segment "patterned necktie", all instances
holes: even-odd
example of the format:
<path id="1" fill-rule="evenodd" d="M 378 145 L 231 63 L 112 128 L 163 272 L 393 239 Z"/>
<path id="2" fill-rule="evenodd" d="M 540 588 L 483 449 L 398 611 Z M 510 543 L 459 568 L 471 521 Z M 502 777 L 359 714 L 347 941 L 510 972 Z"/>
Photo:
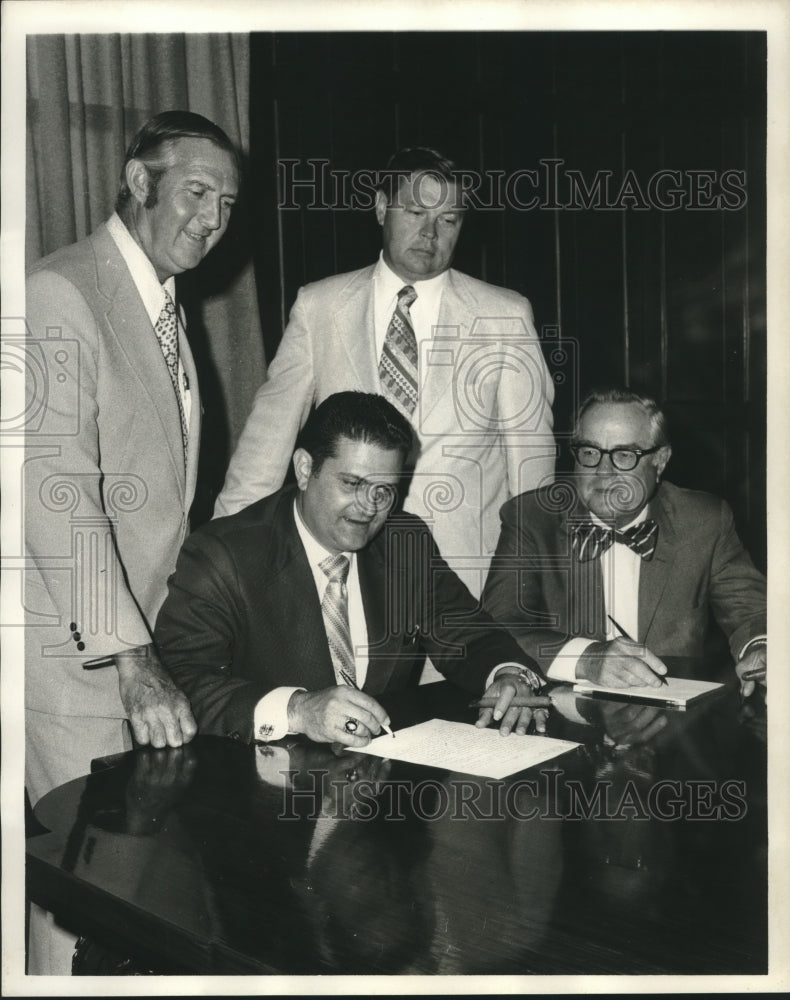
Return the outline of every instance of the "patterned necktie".
<path id="1" fill-rule="evenodd" d="M 184 452 L 186 456 L 188 441 L 188 431 L 185 412 L 178 382 L 178 368 L 179 356 L 177 319 L 174 303 L 169 293 L 165 289 L 165 302 L 155 325 L 155 332 L 166 363 L 178 405 L 181 424 Z"/>
<path id="2" fill-rule="evenodd" d="M 418 394 L 418 356 L 416 339 L 410 316 L 409 308 L 417 298 L 417 294 L 412 285 L 406 285 L 398 294 L 395 310 L 386 332 L 379 368 L 379 375 L 383 394 L 404 411 L 411 418 L 417 404 Z"/>
<path id="3" fill-rule="evenodd" d="M 342 675 L 344 671 L 352 680 L 356 681 L 355 663 L 348 620 L 348 606 L 346 581 L 349 570 L 349 561 L 342 553 L 324 558 L 319 565 L 328 578 L 328 582 L 321 605 L 329 647 L 337 682 L 346 683 Z"/>
<path id="4" fill-rule="evenodd" d="M 572 548 L 579 562 L 584 562 L 595 559 L 608 549 L 615 541 L 626 545 L 645 560 L 652 559 L 657 544 L 658 526 L 655 520 L 649 519 L 629 528 L 623 532 L 587 521 L 573 526 Z"/>

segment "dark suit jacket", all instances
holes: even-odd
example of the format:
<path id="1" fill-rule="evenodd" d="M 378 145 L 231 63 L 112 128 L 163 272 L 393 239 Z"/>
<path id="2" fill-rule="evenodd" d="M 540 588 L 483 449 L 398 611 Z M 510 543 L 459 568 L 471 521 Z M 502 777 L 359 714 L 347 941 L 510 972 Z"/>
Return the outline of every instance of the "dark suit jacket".
<path id="1" fill-rule="evenodd" d="M 164 663 L 190 700 L 201 732 L 252 739 L 254 706 L 274 686 L 295 685 L 318 691 L 336 683 L 314 579 L 294 521 L 295 488 L 289 487 L 231 516 L 213 521 L 187 539 L 169 583 L 169 593 L 157 620 L 155 639 Z M 499 663 L 514 661 L 535 667 L 510 636 L 480 613 L 477 603 L 442 559 L 425 523 L 413 514 L 392 514 L 379 534 L 357 557 L 371 656 L 363 690 L 373 695 L 402 689 L 414 678 L 427 653 L 441 673 L 471 692 L 481 693 L 488 673 Z"/>
<path id="2" fill-rule="evenodd" d="M 639 627 L 637 639 L 659 656 L 703 656 L 711 612 L 726 636 L 735 658 L 749 639 L 766 632 L 766 580 L 753 566 L 735 531 L 732 513 L 726 502 L 704 493 L 679 488 L 664 482 L 649 505 L 648 515 L 658 521 L 659 533 L 654 558 L 641 564 L 638 611 Z M 570 524 L 590 518 L 570 483 L 557 483 L 554 487 L 528 492 L 507 502 L 501 510 L 502 532 L 483 595 L 483 606 L 546 671 L 564 643 L 577 635 L 600 641 L 606 636 L 600 558 L 579 564 L 570 550 Z"/>

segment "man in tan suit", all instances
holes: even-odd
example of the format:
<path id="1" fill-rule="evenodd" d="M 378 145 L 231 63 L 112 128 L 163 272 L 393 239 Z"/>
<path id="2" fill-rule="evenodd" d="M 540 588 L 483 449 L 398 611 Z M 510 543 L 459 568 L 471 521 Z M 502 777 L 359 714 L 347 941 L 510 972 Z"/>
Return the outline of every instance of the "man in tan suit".
<path id="1" fill-rule="evenodd" d="M 215 516 L 233 513 L 282 487 L 297 435 L 311 408 L 339 390 L 382 392 L 408 416 L 419 437 L 419 450 L 405 509 L 427 521 L 443 556 L 475 595 L 479 596 L 498 535 L 498 509 L 507 498 L 551 480 L 555 455 L 551 410 L 553 387 L 538 343 L 529 302 L 517 293 L 485 283 L 450 268 L 466 211 L 453 163 L 429 148 L 403 149 L 391 159 L 376 195 L 375 217 L 382 228 L 383 252 L 377 264 L 302 287 L 266 381 L 259 390 L 215 508 Z"/>
<path id="2" fill-rule="evenodd" d="M 33 804 L 51 788 L 88 772 L 92 757 L 123 751 L 125 718 L 140 744 L 179 746 L 193 737 L 196 728 L 188 703 L 159 662 L 150 636 L 188 524 L 188 514 L 194 494 L 200 435 L 200 404 L 196 375 L 175 293 L 174 275 L 197 266 L 226 230 L 239 179 L 237 155 L 224 131 L 201 116 L 178 110 L 159 114 L 144 126 L 127 151 L 115 214 L 89 237 L 38 262 L 28 277 L 26 314 L 32 352 L 46 364 L 41 421 L 30 427 L 26 443 L 24 524 L 28 561 L 26 577 L 26 788 Z M 62 956 L 39 954 L 31 942 L 30 972 L 62 971 Z"/>

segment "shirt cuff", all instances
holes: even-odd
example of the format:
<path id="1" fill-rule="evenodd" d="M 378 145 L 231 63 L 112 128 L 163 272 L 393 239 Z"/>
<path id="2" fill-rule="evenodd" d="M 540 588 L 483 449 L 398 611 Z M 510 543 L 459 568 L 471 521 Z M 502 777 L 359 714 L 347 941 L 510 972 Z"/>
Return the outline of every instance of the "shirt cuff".
<path id="1" fill-rule="evenodd" d="M 767 645 L 767 635 L 760 635 L 752 638 L 744 644 L 739 653 L 737 659 L 738 661 L 742 660 L 748 651 L 753 648 L 766 647 Z"/>
<path id="2" fill-rule="evenodd" d="M 511 667 L 516 668 L 522 674 L 527 676 L 532 687 L 536 690 L 543 686 L 544 681 L 538 674 L 521 663 L 513 661 L 506 661 L 495 666 L 489 674 L 486 681 L 486 689 L 491 685 L 496 678 L 498 671 L 504 667 Z"/>
<path id="3" fill-rule="evenodd" d="M 552 680 L 571 682 L 577 681 L 576 670 L 579 659 L 584 652 L 596 640 L 588 640 L 580 637 L 576 637 L 565 644 L 557 655 L 548 669 L 547 677 Z"/>
<path id="4" fill-rule="evenodd" d="M 267 742 L 281 739 L 289 733 L 288 722 L 288 703 L 293 693 L 307 689 L 299 687 L 282 686 L 274 689 L 257 702 L 254 712 L 254 726 L 253 737 L 255 741 Z"/>

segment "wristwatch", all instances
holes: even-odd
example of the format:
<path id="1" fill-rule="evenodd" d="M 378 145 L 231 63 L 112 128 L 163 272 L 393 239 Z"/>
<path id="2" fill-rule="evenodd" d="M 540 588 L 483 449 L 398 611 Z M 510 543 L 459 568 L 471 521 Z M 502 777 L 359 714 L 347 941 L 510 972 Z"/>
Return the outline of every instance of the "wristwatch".
<path id="1" fill-rule="evenodd" d="M 543 680 L 537 674 L 525 667 L 521 666 L 516 669 L 505 668 L 497 675 L 498 677 L 507 676 L 511 676 L 516 677 L 525 682 L 535 691 L 539 690 L 543 685 Z"/>

